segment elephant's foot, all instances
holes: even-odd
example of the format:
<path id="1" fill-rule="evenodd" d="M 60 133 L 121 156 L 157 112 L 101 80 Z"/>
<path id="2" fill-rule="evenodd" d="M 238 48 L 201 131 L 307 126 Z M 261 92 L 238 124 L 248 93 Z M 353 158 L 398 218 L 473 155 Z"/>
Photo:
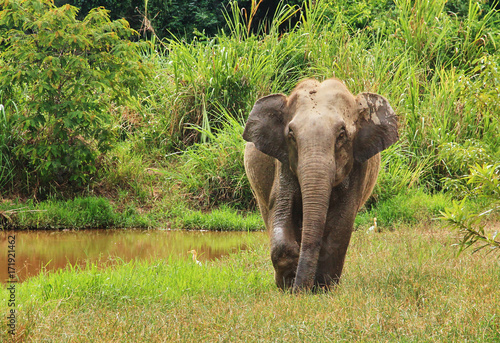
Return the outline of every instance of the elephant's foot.
<path id="1" fill-rule="evenodd" d="M 315 278 L 314 284 L 313 291 L 317 292 L 320 291 L 329 291 L 334 289 L 339 282 L 340 281 L 340 277 L 333 277 L 329 274 L 317 274 Z"/>
<path id="2" fill-rule="evenodd" d="M 299 257 L 299 248 L 296 242 L 291 243 L 289 242 L 274 242 L 271 248 L 271 257 L 275 271 L 275 281 L 278 287 L 282 289 L 287 289 L 293 286 Z"/>
<path id="3" fill-rule="evenodd" d="M 290 268 L 292 269 L 281 270 L 275 269 L 275 280 L 276 284 L 280 289 L 284 290 L 291 289 L 294 283 L 296 273 L 296 269 Z"/>

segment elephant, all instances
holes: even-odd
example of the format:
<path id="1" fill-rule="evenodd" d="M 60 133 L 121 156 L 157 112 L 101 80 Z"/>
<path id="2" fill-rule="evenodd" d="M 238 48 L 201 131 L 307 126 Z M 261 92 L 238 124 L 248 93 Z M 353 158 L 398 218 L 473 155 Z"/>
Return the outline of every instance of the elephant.
<path id="1" fill-rule="evenodd" d="M 380 166 L 380 153 L 398 140 L 398 119 L 388 101 L 380 95 L 367 92 L 354 96 L 340 80 L 333 78 L 320 82 L 314 79 L 308 79 L 299 83 L 289 95 L 274 94 L 263 97 L 256 101 L 245 125 L 243 137 L 246 142 L 244 157 L 245 170 L 270 238 L 271 259 L 275 272 L 275 282 L 279 288 L 293 292 L 327 290 L 333 287 L 339 282 L 356 215 L 369 197 L 375 185 Z"/>

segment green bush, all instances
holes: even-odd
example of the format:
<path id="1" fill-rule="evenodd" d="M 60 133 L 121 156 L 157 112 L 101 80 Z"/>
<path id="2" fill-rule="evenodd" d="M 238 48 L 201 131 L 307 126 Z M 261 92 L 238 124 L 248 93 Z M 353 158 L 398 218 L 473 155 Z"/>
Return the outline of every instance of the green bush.
<path id="1" fill-rule="evenodd" d="M 395 5 L 393 0 L 370 0 L 366 1 L 346 0 L 329 0 L 327 2 L 328 6 L 325 12 L 325 15 L 329 21 L 333 19 L 340 13 L 345 18 L 346 22 L 353 31 L 360 29 L 373 28 L 374 25 L 378 27 L 378 22 L 383 18 L 387 19 L 387 15 L 391 13 L 394 9 Z"/>
<path id="2" fill-rule="evenodd" d="M 441 211 L 442 219 L 453 229 L 457 231 L 461 236 L 459 243 L 461 251 L 475 245 L 482 244 L 473 251 L 475 252 L 487 247 L 499 251 L 500 247 L 499 231 L 495 229 L 488 230 L 482 221 L 500 212 L 500 163 L 481 165 L 477 164 L 471 167 L 468 175 L 464 176 L 461 180 L 466 182 L 469 187 L 468 194 L 460 201 L 453 201 L 452 205 Z M 487 205 L 479 212 L 472 211 L 467 205 L 467 200 L 469 196 L 486 200 Z"/>
<path id="3" fill-rule="evenodd" d="M 112 143 L 111 130 L 112 118 L 109 112 L 110 104 L 125 102 L 138 91 L 147 74 L 147 68 L 141 61 L 136 44 L 127 40 L 135 34 L 125 20 L 110 21 L 108 12 L 102 8 L 93 9 L 82 21 L 75 19 L 77 9 L 68 5 L 56 8 L 50 0 L 30 0 L 26 1 L 3 1 L 0 14 L 1 42 L 6 48 L 1 52 L 0 90 L 6 98 L 22 95 L 18 100 L 22 110 L 11 115 L 12 133 L 16 135 L 13 151 L 18 161 L 17 173 L 22 180 L 31 179 L 31 186 L 24 190 L 30 193 L 45 193 L 52 188 L 58 189 L 64 186 L 82 187 L 88 183 L 99 166 L 99 155 L 105 152 Z"/>

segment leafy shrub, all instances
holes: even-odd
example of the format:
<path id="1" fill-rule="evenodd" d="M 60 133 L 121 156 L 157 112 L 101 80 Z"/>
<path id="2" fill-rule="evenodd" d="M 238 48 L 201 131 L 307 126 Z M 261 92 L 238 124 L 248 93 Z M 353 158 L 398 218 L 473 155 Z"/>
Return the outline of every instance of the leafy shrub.
<path id="1" fill-rule="evenodd" d="M 440 212 L 442 215 L 441 219 L 448 223 L 452 229 L 458 231 L 461 236 L 459 244 L 461 251 L 479 243 L 483 244 L 474 250 L 474 252 L 482 249 L 488 247 L 492 249 L 500 249 L 500 239 L 497 238 L 499 231 L 487 230 L 482 222 L 491 215 L 499 212 L 500 208 L 500 163 L 485 165 L 476 165 L 471 167 L 469 174 L 462 178 L 470 187 L 469 195 L 464 197 L 461 201 L 453 201 L 453 205 Z M 468 196 L 477 197 L 487 200 L 487 207 L 480 212 L 473 212 L 466 206 L 467 202 Z"/>
<path id="2" fill-rule="evenodd" d="M 52 187 L 57 188 L 68 185 L 80 187 L 87 183 L 98 168 L 98 156 L 109 148 L 112 141 L 110 128 L 112 119 L 108 111 L 110 104 L 124 102 L 137 92 L 147 73 L 147 69 L 142 63 L 135 44 L 127 39 L 135 34 L 125 20 L 110 21 L 108 12 L 102 8 L 93 9 L 82 22 L 75 19 L 77 8 L 67 5 L 57 8 L 48 0 L 31 0 L 27 1 L 3 1 L 0 16 L 0 26 L 2 30 L 2 42 L 7 48 L 0 54 L 3 65 L 0 69 L 0 89 L 6 97 L 12 97 L 17 88 L 21 90 L 23 101 L 20 105 L 23 109 L 12 118 L 16 133 L 16 146 L 13 152 L 19 161 L 19 169 L 16 173 L 33 180 L 30 192 L 45 192 Z"/>
<path id="3" fill-rule="evenodd" d="M 327 0 L 327 7 L 325 14 L 329 21 L 335 18 L 340 13 L 345 19 L 348 25 L 353 29 L 364 29 L 374 25 L 378 26 L 377 22 L 381 19 L 381 15 L 387 18 L 387 15 L 393 11 L 394 7 L 394 0 L 370 0 L 366 1 L 346 0 Z"/>

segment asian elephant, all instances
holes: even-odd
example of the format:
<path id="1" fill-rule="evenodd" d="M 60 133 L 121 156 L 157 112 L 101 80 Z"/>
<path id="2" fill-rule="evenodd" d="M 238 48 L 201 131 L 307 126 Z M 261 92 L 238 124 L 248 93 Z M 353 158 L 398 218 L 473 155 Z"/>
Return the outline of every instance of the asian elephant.
<path id="1" fill-rule="evenodd" d="M 289 96 L 282 94 L 269 95 L 257 100 L 250 114 L 242 136 L 247 142 L 245 150 L 245 169 L 269 234 L 271 243 L 271 257 L 275 272 L 275 280 L 278 287 L 296 292 L 333 286 L 339 281 L 356 214 L 370 195 L 377 179 L 380 162 L 380 152 L 398 140 L 397 118 L 388 101 L 382 96 L 372 93 L 362 93 L 354 97 L 343 83 L 335 78 L 320 82 L 311 78 L 299 83 Z"/>

